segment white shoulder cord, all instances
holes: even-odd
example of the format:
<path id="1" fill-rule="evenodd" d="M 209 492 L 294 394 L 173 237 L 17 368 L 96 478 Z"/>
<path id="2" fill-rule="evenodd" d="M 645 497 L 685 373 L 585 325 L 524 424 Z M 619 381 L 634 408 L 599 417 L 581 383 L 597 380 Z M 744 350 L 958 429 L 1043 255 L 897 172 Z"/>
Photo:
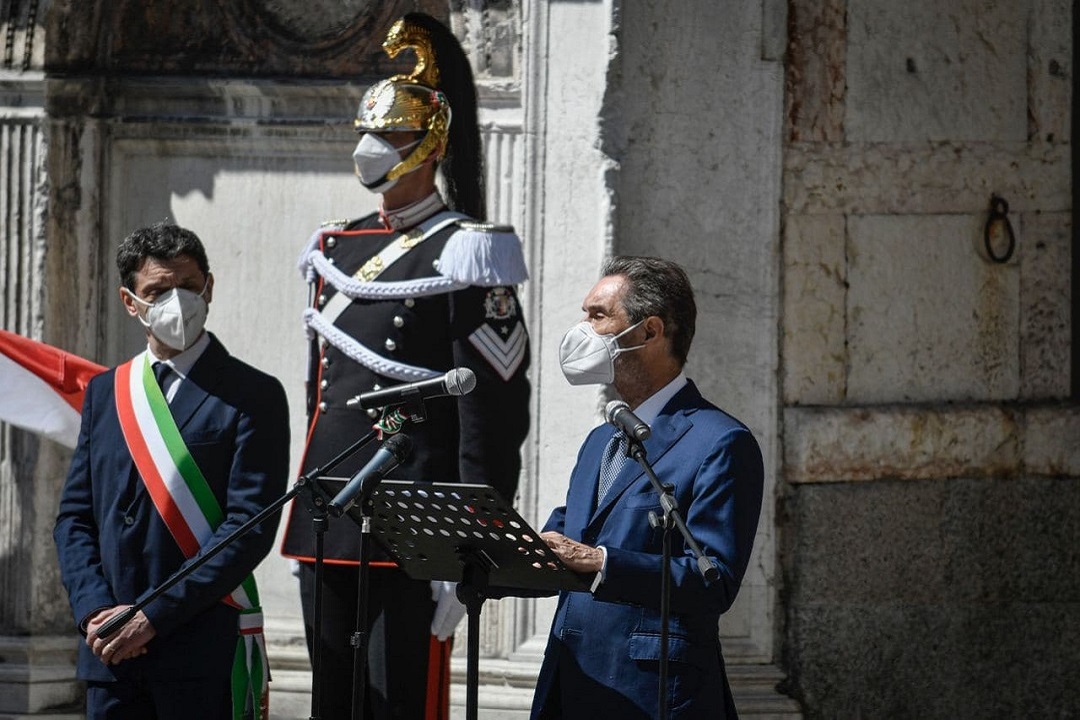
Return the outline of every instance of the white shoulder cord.
<path id="1" fill-rule="evenodd" d="M 304 312 L 303 317 L 306 324 L 326 341 L 338 349 L 351 359 L 367 367 L 378 374 L 406 382 L 429 379 L 438 376 L 439 372 L 425 368 L 409 365 L 388 359 L 372 351 L 324 319 L 318 311 L 308 307 Z"/>
<path id="2" fill-rule="evenodd" d="M 317 249 L 308 254 L 308 260 L 315 271 L 339 292 L 353 299 L 385 300 L 399 298 L 427 296 L 450 293 L 470 286 L 441 275 L 405 281 L 362 281 L 345 274 L 335 266 Z"/>

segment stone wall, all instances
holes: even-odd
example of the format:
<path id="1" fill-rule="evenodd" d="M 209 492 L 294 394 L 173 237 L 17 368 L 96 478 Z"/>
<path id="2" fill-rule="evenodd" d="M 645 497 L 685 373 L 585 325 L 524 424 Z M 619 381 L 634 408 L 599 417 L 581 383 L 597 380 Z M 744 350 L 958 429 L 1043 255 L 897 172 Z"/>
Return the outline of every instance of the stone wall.
<path id="1" fill-rule="evenodd" d="M 784 179 L 782 368 L 785 489 L 779 514 L 785 604 L 784 670 L 808 717 L 942 717 L 1072 716 L 1080 706 L 1080 694 L 1068 678 L 1077 659 L 1079 592 L 1076 584 L 1080 414 L 1069 399 L 1070 316 L 1072 24 L 1070 3 L 811 2 L 789 2 Z M 994 196 L 1006 201 L 1016 249 L 1005 263 L 1005 226 L 986 227 Z"/>

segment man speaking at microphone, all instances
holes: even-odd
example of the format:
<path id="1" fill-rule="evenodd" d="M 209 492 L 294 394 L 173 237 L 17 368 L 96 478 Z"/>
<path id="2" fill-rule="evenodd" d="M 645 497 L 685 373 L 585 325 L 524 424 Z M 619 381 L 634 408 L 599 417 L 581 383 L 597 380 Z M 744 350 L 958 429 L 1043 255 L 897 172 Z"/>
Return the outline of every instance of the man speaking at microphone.
<path id="1" fill-rule="evenodd" d="M 735 718 L 735 709 L 725 674 L 718 633 L 719 618 L 734 601 L 750 557 L 762 500 L 763 470 L 759 446 L 746 426 L 704 399 L 683 371 L 695 330 L 696 306 L 687 274 L 674 263 L 656 258 L 618 257 L 610 260 L 584 302 L 585 319 L 566 333 L 559 350 L 561 367 L 570 384 L 612 384 L 628 407 L 612 404 L 609 423 L 594 429 L 586 439 L 570 479 L 565 505 L 554 509 L 541 536 L 566 565 L 593 578 L 591 592 L 561 592 L 535 693 L 532 712 L 533 718 L 648 718 L 657 716 L 660 701 L 665 702 L 670 718 Z M 626 456 L 628 432 L 640 440 L 660 482 L 669 485 L 692 536 L 719 569 L 719 579 L 706 581 L 680 533 L 672 532 L 668 687 L 663 699 L 659 694 L 662 530 L 650 527 L 649 510 L 662 517 L 660 498 L 641 466 Z"/>

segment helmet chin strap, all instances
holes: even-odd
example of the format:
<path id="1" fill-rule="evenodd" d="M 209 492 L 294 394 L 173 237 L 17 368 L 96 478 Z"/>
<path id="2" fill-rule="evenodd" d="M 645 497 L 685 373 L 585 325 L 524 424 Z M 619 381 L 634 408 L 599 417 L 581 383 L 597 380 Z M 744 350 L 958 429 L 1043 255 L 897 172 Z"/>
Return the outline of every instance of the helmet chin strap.
<path id="1" fill-rule="evenodd" d="M 431 155 L 442 148 L 447 137 L 451 116 L 449 106 L 443 103 L 429 121 L 427 131 L 420 143 L 411 153 L 387 173 L 385 180 L 395 180 L 415 170 Z"/>

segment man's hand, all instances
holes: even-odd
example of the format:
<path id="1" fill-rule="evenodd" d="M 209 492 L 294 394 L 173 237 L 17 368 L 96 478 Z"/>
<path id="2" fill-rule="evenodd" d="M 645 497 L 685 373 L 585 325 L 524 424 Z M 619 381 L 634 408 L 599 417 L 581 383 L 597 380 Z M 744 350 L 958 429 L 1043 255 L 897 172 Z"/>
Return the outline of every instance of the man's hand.
<path id="1" fill-rule="evenodd" d="M 156 632 L 143 612 L 139 610 L 129 621 L 106 640 L 98 636 L 97 632 L 101 626 L 117 614 L 127 609 L 130 605 L 123 605 L 100 610 L 88 620 L 86 642 L 96 657 L 107 665 L 114 665 L 124 660 L 147 653 L 146 644 L 155 636 Z"/>
<path id="2" fill-rule="evenodd" d="M 600 549 L 574 541 L 559 533 L 550 531 L 541 533 L 541 537 L 551 549 L 568 568 L 580 573 L 593 573 L 600 572 L 603 566 L 603 553 Z"/>

